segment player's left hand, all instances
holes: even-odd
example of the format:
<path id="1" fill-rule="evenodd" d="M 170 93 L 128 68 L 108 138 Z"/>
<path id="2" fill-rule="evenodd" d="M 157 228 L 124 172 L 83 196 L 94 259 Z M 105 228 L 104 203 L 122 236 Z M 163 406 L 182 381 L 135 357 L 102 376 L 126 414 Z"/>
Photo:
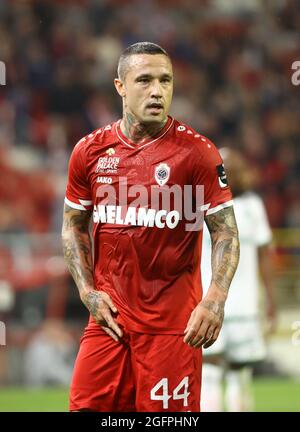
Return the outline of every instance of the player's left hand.
<path id="1" fill-rule="evenodd" d="M 267 330 L 266 332 L 268 336 L 274 333 L 276 329 L 277 323 L 277 317 L 276 308 L 274 303 L 270 298 L 267 302 L 266 314 L 267 320 Z"/>
<path id="2" fill-rule="evenodd" d="M 185 333 L 184 342 L 195 348 L 200 348 L 202 345 L 205 349 L 213 344 L 217 339 L 224 319 L 224 301 L 207 299 L 205 297 L 192 312 L 186 328 L 184 332 Z"/>

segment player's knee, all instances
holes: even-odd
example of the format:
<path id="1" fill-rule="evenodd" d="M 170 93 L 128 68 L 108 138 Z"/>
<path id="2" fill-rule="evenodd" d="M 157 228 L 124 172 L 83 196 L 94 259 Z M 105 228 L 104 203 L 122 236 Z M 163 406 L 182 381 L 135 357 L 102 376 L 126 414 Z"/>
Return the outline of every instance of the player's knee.
<path id="1" fill-rule="evenodd" d="M 228 365 L 229 369 L 234 371 L 236 370 L 240 370 L 246 368 L 254 368 L 257 363 L 258 362 L 253 362 L 250 361 L 246 362 L 229 362 Z"/>
<path id="2" fill-rule="evenodd" d="M 222 356 L 220 355 L 204 355 L 203 358 L 203 363 L 208 364 L 210 364 L 218 366 L 222 366 L 223 360 Z"/>

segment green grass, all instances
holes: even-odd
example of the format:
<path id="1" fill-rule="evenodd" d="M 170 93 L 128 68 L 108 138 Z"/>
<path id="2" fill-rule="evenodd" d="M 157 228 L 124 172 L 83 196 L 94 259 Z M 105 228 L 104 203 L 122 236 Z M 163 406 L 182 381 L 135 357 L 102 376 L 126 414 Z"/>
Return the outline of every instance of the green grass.
<path id="1" fill-rule="evenodd" d="M 272 412 L 289 411 L 295 411 L 300 412 L 300 381 L 293 381 L 285 379 L 257 379 L 254 383 L 255 407 L 255 411 L 268 411 Z"/>
<path id="2" fill-rule="evenodd" d="M 23 411 L 36 412 L 40 411 L 44 412 L 49 411 L 68 411 L 68 389 L 60 388 L 35 390 L 18 388 L 2 388 L 0 391 L 0 411 Z M 257 379 L 254 384 L 254 391 L 256 407 L 256 411 L 269 411 L 273 412 L 284 411 L 300 411 L 300 382 L 292 381 L 284 379 Z"/>
<path id="3" fill-rule="evenodd" d="M 63 388 L 32 389 L 16 388 L 2 388 L 0 391 L 0 412 L 11 412 L 15 411 L 30 412 L 43 412 L 50 411 L 48 412 L 61 411 L 68 411 L 68 390 Z"/>

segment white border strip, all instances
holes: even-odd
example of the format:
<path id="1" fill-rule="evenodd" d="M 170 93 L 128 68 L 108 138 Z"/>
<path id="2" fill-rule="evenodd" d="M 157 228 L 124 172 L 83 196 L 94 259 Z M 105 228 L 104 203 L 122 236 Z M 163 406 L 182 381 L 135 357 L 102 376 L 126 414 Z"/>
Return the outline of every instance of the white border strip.
<path id="1" fill-rule="evenodd" d="M 79 199 L 79 201 L 83 206 L 87 206 L 92 205 L 93 201 L 92 203 L 92 200 L 83 200 Z"/>
<path id="2" fill-rule="evenodd" d="M 202 205 L 202 206 L 198 208 L 198 210 L 203 211 L 205 211 L 209 209 L 211 203 L 207 203 L 209 204 Z"/>
<path id="3" fill-rule="evenodd" d="M 215 207 L 210 209 L 206 212 L 206 216 L 207 215 L 213 214 L 223 209 L 228 207 L 233 206 L 234 201 L 232 200 L 230 200 Z"/>
<path id="4" fill-rule="evenodd" d="M 64 201 L 67 205 L 72 208 L 79 210 L 86 210 L 84 211 L 88 210 L 82 205 L 71 202 L 66 196 Z"/>

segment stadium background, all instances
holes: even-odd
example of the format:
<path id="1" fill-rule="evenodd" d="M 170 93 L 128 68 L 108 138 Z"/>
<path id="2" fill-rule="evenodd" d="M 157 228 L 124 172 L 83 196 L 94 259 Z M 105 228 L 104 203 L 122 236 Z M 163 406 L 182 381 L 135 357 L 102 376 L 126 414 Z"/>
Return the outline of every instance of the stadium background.
<path id="1" fill-rule="evenodd" d="M 256 371 L 255 390 L 257 410 L 300 410 L 300 284 L 299 279 L 300 249 L 300 199 L 299 190 L 300 168 L 300 87 L 291 83 L 293 61 L 300 60 L 300 2 L 296 0 L 183 0 L 71 0 L 17 1 L 1 0 L 0 5 L 0 60 L 6 65 L 6 84 L 0 87 L 0 306 L 1 334 L 0 359 L 0 411 L 67 410 L 67 388 L 79 338 L 88 317 L 62 261 L 60 235 L 63 202 L 68 159 L 73 146 L 84 135 L 121 117 L 121 103 L 113 87 L 117 58 L 127 45 L 144 39 L 163 45 L 173 59 L 175 74 L 175 91 L 172 114 L 210 138 L 220 147 L 225 146 L 241 149 L 257 174 L 256 188 L 265 201 L 275 240 L 274 269 L 278 323 L 276 333 L 268 338 L 268 358 Z"/>

